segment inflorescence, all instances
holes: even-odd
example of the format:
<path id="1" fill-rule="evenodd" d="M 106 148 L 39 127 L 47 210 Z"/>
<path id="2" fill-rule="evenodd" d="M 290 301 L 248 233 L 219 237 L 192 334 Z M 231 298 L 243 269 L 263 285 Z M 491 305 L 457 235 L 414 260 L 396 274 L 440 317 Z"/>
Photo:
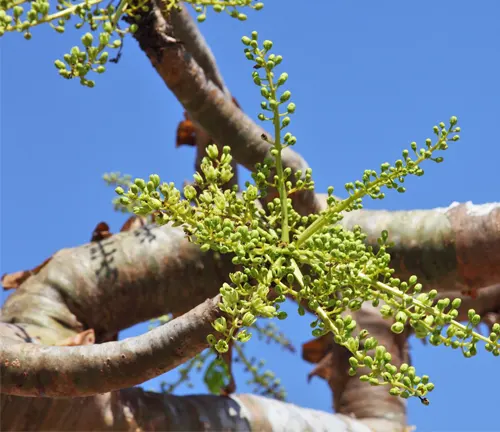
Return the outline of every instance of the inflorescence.
<path id="1" fill-rule="evenodd" d="M 273 123 L 274 139 L 266 135 L 261 138 L 272 144 L 271 157 L 255 167 L 254 184 L 247 183 L 240 196 L 236 188 L 222 189 L 232 176 L 230 147 L 224 147 L 221 154 L 215 144 L 208 147 L 199 172 L 194 175 L 195 187 L 188 184 L 181 193 L 173 184 L 161 183 L 158 175 L 151 175 L 149 181 L 137 178 L 126 193 L 120 186 L 116 190 L 124 207 L 136 202 L 133 211 L 137 214 L 154 214 L 158 224 L 171 223 L 182 228 L 189 239 L 201 246 L 201 250 L 233 254 L 232 263 L 241 266 L 241 270 L 230 274 L 230 283 L 224 283 L 220 290 L 222 297 L 220 308 L 226 314 L 213 323 L 214 329 L 225 336 L 221 340 L 210 334 L 207 341 L 220 353 L 226 352 L 231 341 L 244 343 L 252 337 L 247 329 L 253 325 L 258 317 L 285 319 L 288 315 L 279 308 L 286 298 L 293 298 L 298 304 L 298 313 L 304 315 L 304 305 L 317 316 L 311 325 L 314 337 L 332 332 L 335 342 L 351 351 L 349 374 L 355 375 L 360 366 L 369 370 L 359 378 L 373 385 L 389 385 L 391 394 L 405 398 L 415 396 L 428 403 L 424 396 L 435 387 L 428 376 L 418 376 L 414 367 L 404 364 L 398 367 L 392 363 L 391 354 L 364 330 L 359 330 L 349 311 L 358 311 L 365 302 L 378 307 L 383 317 L 394 321 L 391 328 L 394 333 L 402 333 L 407 325 L 412 326 L 418 338 L 427 338 L 431 344 L 460 348 L 467 358 L 476 354 L 479 340 L 485 342 L 487 351 L 499 356 L 500 325 L 494 324 L 489 336 L 482 336 L 473 330 L 481 320 L 474 310 L 469 310 L 469 322 L 464 325 L 456 321 L 460 300 L 442 299 L 436 302 L 437 291 L 424 292 L 415 275 L 405 282 L 393 277 L 394 270 L 390 268 L 388 234 L 385 230 L 379 239 L 376 252 L 365 244 L 365 235 L 358 225 L 349 231 L 337 224 L 342 218 L 343 213 L 362 208 L 362 199 L 367 196 L 376 199 L 384 198 L 383 189 L 393 189 L 400 193 L 405 192 L 404 181 L 408 175 L 420 176 L 424 174 L 421 164 L 427 160 L 439 163 L 444 159 L 439 154 L 459 139 L 456 116 L 451 118 L 447 127 L 443 122 L 433 128 L 435 140 L 427 139 L 421 149 L 414 141 L 394 164 L 383 163 L 378 171 L 366 169 L 360 181 L 345 184 L 348 198 L 340 199 L 333 196 L 333 186 L 328 189 L 327 209 L 319 214 L 301 216 L 294 210 L 290 196 L 300 190 L 314 188 L 310 170 L 294 173 L 288 168 L 284 169 L 281 158 L 282 149 L 296 144 L 296 137 L 289 132 L 284 133 L 296 108 L 291 100 L 291 92 L 282 89 L 288 78 L 287 73 L 275 74 L 275 69 L 282 63 L 282 56 L 270 53 L 273 45 L 268 39 L 259 46 L 257 33 L 253 32 L 251 36 L 242 38 L 246 57 L 254 63 L 253 79 L 264 99 L 258 119 Z M 279 195 L 261 209 L 255 202 L 267 195 L 269 188 L 277 190 Z"/>
<path id="2" fill-rule="evenodd" d="M 0 0 L 0 37 L 9 32 L 21 32 L 28 41 L 32 38 L 32 29 L 39 25 L 48 24 L 58 33 L 65 33 L 67 21 L 73 20 L 75 28 L 88 30 L 81 38 L 81 46 L 75 46 L 54 63 L 61 76 L 67 79 L 79 78 L 82 85 L 89 87 L 95 87 L 95 81 L 88 78 L 90 72 L 101 74 L 105 72 L 108 61 L 115 62 L 119 60 L 124 40 L 127 34 L 134 34 L 138 29 L 138 23 L 144 14 L 150 10 L 151 4 L 149 0 L 119 0 L 108 2 L 101 0 L 85 0 L 75 4 L 67 0 Z M 198 23 L 205 21 L 209 7 L 218 13 L 225 12 L 232 17 L 244 22 L 248 17 L 239 9 L 247 7 L 259 11 L 264 7 L 264 3 L 251 0 L 164 0 L 160 3 L 166 13 L 179 8 L 182 2 L 191 5 L 197 14 Z M 110 58 L 109 49 L 117 50 L 116 57 Z M 124 26 L 124 20 L 128 25 Z"/>

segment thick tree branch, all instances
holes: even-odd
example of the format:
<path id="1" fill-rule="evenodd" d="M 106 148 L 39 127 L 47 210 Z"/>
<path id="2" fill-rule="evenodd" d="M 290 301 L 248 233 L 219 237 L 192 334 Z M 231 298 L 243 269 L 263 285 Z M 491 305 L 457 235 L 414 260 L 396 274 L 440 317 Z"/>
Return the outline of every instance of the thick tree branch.
<path id="1" fill-rule="evenodd" d="M 7 299 L 2 312 L 2 321 L 20 323 L 30 327 L 29 332 L 32 337 L 43 337 L 43 343 L 50 344 L 91 327 L 96 331 L 97 339 L 102 332 L 115 332 L 140 322 L 169 312 L 184 313 L 215 294 L 232 267 L 228 261 L 215 260 L 211 254 L 202 254 L 197 246 L 186 241 L 182 230 L 168 226 L 160 227 L 147 225 L 131 232 L 120 233 L 100 242 L 58 252 L 49 263 L 36 274 L 25 281 L 20 289 Z M 347 227 L 358 224 L 368 233 L 368 243 L 376 247 L 376 238 L 383 229 L 389 230 L 391 240 L 395 241 L 393 265 L 397 271 L 397 276 L 403 278 L 415 272 L 426 286 L 458 294 L 465 286 L 469 288 L 492 285 L 500 280 L 498 223 L 500 211 L 498 205 L 473 206 L 469 203 L 444 209 L 402 212 L 368 211 L 364 210 L 346 214 L 342 224 Z M 57 331 L 57 336 L 49 337 L 51 331 Z M 464 277 L 472 274 L 476 275 L 476 279 Z"/>
<path id="2" fill-rule="evenodd" d="M 84 430 L 105 431 L 208 431 L 244 431 L 267 432 L 280 431 L 301 432 L 306 430 L 340 432 L 385 432 L 389 430 L 401 430 L 401 428 L 379 429 L 373 428 L 371 423 L 358 420 L 342 415 L 318 411 L 258 396 L 245 394 L 229 397 L 208 395 L 176 396 L 147 392 L 139 388 L 131 388 L 92 397 L 67 399 L 25 398 L 4 395 L 0 396 L 1 427 L 1 431 L 20 431 L 33 430 L 54 431 L 80 431 Z"/>
<path id="3" fill-rule="evenodd" d="M 428 210 L 397 211 L 363 210 L 345 214 L 341 224 L 349 229 L 358 224 L 368 236 L 367 242 L 375 248 L 382 229 L 389 231 L 389 241 L 394 242 L 394 247 L 389 250 L 393 259 L 391 263 L 399 278 L 406 279 L 413 274 L 418 276 L 425 289 L 435 289 L 439 291 L 474 291 L 500 282 L 500 203 L 474 205 L 470 202 L 465 204 L 454 203 L 447 208 Z"/>
<path id="4" fill-rule="evenodd" d="M 182 4 L 180 10 L 171 9 L 171 20 L 174 31 L 174 37 L 181 41 L 185 48 L 193 57 L 197 64 L 201 67 L 205 74 L 207 79 L 211 81 L 224 93 L 226 97 L 230 98 L 230 93 L 224 82 L 223 78 L 218 69 L 215 58 L 205 39 L 199 30 L 197 25 L 187 10 L 185 4 Z"/>
<path id="5" fill-rule="evenodd" d="M 197 245 L 188 242 L 182 229 L 163 226 L 145 225 L 135 230 L 116 234 L 105 240 L 59 251 L 40 272 L 26 280 L 6 301 L 2 309 L 1 322 L 21 323 L 33 338 L 40 338 L 44 344 L 52 344 L 89 328 L 94 328 L 98 342 L 103 334 L 114 333 L 138 323 L 168 313 L 183 314 L 217 293 L 232 266 L 227 256 L 217 259 L 210 253 L 202 253 Z"/>
<path id="6" fill-rule="evenodd" d="M 221 298 L 217 297 L 206 301 L 182 316 L 141 336 L 126 339 L 122 341 L 93 345 L 70 347 L 53 347 L 24 343 L 15 343 L 12 339 L 0 338 L 0 366 L 1 392 L 6 394 L 39 397 L 78 397 L 99 394 L 140 384 L 164 373 L 183 363 L 208 347 L 206 336 L 213 331 L 211 323 L 222 314 L 218 306 Z"/>

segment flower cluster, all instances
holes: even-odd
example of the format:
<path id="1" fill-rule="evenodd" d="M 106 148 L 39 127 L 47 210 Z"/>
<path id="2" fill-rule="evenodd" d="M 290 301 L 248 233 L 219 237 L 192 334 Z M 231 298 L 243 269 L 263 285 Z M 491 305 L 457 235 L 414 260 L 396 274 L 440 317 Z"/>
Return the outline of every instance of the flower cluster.
<path id="1" fill-rule="evenodd" d="M 57 33 L 64 33 L 68 22 L 73 19 L 75 29 L 88 29 L 81 37 L 81 46 L 75 46 L 54 63 L 61 76 L 67 79 L 79 78 L 82 85 L 89 87 L 95 87 L 95 81 L 88 78 L 90 72 L 101 74 L 105 72 L 107 61 L 117 62 L 121 54 L 121 50 L 125 36 L 138 30 L 137 22 L 141 19 L 142 14 L 149 11 L 151 3 L 147 0 L 117 0 L 116 4 L 102 0 L 85 0 L 76 4 L 66 0 L 51 1 L 47 0 L 0 0 L 0 38 L 7 32 L 21 32 L 27 40 L 32 39 L 32 29 L 38 25 L 49 24 Z M 206 19 L 207 8 L 211 7 L 215 12 L 227 12 L 230 16 L 243 21 L 248 17 L 239 8 L 246 7 L 259 10 L 264 7 L 264 3 L 251 0 L 163 0 L 166 15 L 174 8 L 179 8 L 182 2 L 190 4 L 198 14 L 197 18 L 200 23 Z M 116 57 L 110 59 L 109 49 L 118 49 Z M 130 24 L 127 28 L 122 25 L 124 21 Z"/>
<path id="2" fill-rule="evenodd" d="M 479 339 L 486 343 L 486 349 L 499 356 L 499 326 L 494 326 L 489 338 L 472 331 L 481 318 L 473 311 L 469 311 L 469 321 L 466 325 L 456 322 L 460 300 L 442 299 L 435 303 L 436 291 L 424 292 L 414 275 L 406 282 L 393 277 L 394 270 L 390 268 L 388 233 L 382 232 L 376 251 L 366 245 L 365 236 L 359 226 L 347 231 L 338 224 L 344 212 L 362 208 L 361 201 L 366 195 L 376 200 L 384 197 L 383 188 L 404 192 L 403 182 L 408 175 L 423 176 L 421 163 L 427 160 L 442 162 L 443 158 L 435 153 L 448 149 L 449 144 L 459 139 L 457 117 L 451 117 L 448 127 L 443 122 L 434 128 L 435 141 L 428 139 L 421 149 L 413 142 L 394 164 L 383 163 L 379 171 L 366 170 L 360 181 L 345 184 L 349 196 L 342 200 L 333 196 L 333 188 L 329 188 L 328 207 L 318 215 L 301 216 L 294 210 L 290 196 L 298 190 L 314 188 L 311 171 L 294 173 L 283 167 L 281 156 L 283 149 L 296 143 L 297 139 L 290 132 L 282 133 L 291 123 L 290 116 L 296 109 L 289 91 L 282 88 L 289 76 L 285 73 L 277 75 L 275 71 L 282 61 L 282 56 L 270 53 L 273 43 L 267 40 L 259 45 L 257 31 L 242 39 L 246 57 L 254 63 L 253 79 L 263 98 L 259 119 L 273 123 L 274 139 L 266 134 L 261 137 L 272 145 L 271 158 L 258 164 L 253 175 L 254 184 L 248 183 L 240 195 L 235 187 L 229 190 L 221 187 L 232 178 L 230 149 L 225 146 L 220 155 L 216 145 L 209 146 L 201 165 L 201 172 L 194 175 L 196 186 L 185 186 L 183 194 L 171 184 L 161 183 L 158 175 L 152 175 L 148 182 L 137 178 L 126 193 L 120 186 L 116 190 L 124 207 L 136 202 L 134 212 L 138 214 L 156 213 L 156 222 L 181 226 L 190 240 L 200 245 L 202 250 L 233 254 L 232 262 L 240 266 L 240 270 L 230 274 L 230 283 L 224 283 L 220 290 L 222 301 L 219 308 L 226 314 L 213 323 L 213 328 L 224 336 L 221 340 L 210 334 L 207 341 L 219 352 L 227 352 L 230 341 L 244 343 L 251 338 L 249 330 L 259 317 L 285 319 L 288 315 L 279 308 L 287 297 L 297 301 L 299 314 L 305 314 L 304 305 L 317 316 L 311 324 L 313 336 L 319 336 L 331 332 L 336 343 L 343 345 L 352 353 L 350 374 L 355 375 L 360 366 L 370 371 L 359 378 L 373 385 L 390 385 L 390 393 L 404 398 L 416 396 L 427 402 L 424 396 L 435 387 L 427 376 L 418 376 L 414 368 L 404 364 L 399 367 L 391 363 L 391 354 L 364 330 L 359 330 L 349 311 L 357 311 L 367 302 L 379 308 L 384 318 L 393 320 L 392 331 L 400 334 L 407 325 L 412 326 L 418 337 L 429 339 L 432 344 L 461 348 L 467 357 L 474 356 Z M 267 195 L 269 187 L 278 191 L 278 196 L 261 209 L 255 202 Z"/>

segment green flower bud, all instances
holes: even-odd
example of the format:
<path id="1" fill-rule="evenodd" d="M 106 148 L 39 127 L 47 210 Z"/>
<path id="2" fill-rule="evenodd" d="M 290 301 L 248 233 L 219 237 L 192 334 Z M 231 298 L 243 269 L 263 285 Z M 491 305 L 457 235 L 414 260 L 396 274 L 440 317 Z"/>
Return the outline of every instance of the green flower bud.
<path id="1" fill-rule="evenodd" d="M 287 90 L 280 96 L 280 100 L 281 102 L 285 102 L 289 100 L 291 96 L 291 92 Z"/>
<path id="2" fill-rule="evenodd" d="M 162 202 L 159 200 L 155 198 L 150 198 L 149 203 L 148 203 L 152 209 L 157 210 L 159 210 L 162 206 Z"/>
<path id="3" fill-rule="evenodd" d="M 226 319 L 225 317 L 218 317 L 212 324 L 212 325 L 216 331 L 220 333 L 224 333 L 225 332 L 227 328 L 227 324 Z"/>
<path id="4" fill-rule="evenodd" d="M 138 25 L 134 23 L 135 24 L 131 24 L 130 28 L 129 26 L 129 30 L 132 34 L 133 33 L 137 32 L 138 28 Z"/>
<path id="5" fill-rule="evenodd" d="M 374 338 L 372 337 L 370 337 L 366 339 L 364 347 L 365 346 L 366 351 L 370 350 L 374 348 L 378 345 L 378 341 Z"/>
<path id="6" fill-rule="evenodd" d="M 93 35 L 90 33 L 85 33 L 81 38 L 82 43 L 85 47 L 89 47 L 92 45 L 93 39 Z"/>
<path id="7" fill-rule="evenodd" d="M 251 334 L 247 332 L 245 331 L 247 330 L 243 330 L 239 332 L 237 336 L 237 340 L 242 343 L 244 343 L 248 342 L 251 338 Z"/>
<path id="8" fill-rule="evenodd" d="M 227 342 L 223 340 L 219 340 L 215 345 L 215 349 L 220 353 L 224 353 L 228 351 L 229 348 Z"/>
<path id="9" fill-rule="evenodd" d="M 122 187 L 118 186 L 115 190 L 115 192 L 119 195 L 123 195 L 124 193 L 124 189 Z"/>
<path id="10" fill-rule="evenodd" d="M 364 365 L 370 368 L 371 368 L 373 364 L 373 359 L 369 356 L 365 356 L 367 357 L 364 357 L 363 361 Z"/>
<path id="11" fill-rule="evenodd" d="M 239 13 L 237 17 L 238 19 L 238 20 L 242 21 L 246 21 L 247 19 L 247 15 L 242 13 Z"/>
<path id="12" fill-rule="evenodd" d="M 66 67 L 66 66 L 62 61 L 58 60 L 57 59 L 54 63 L 57 69 L 65 69 Z"/>
<path id="13" fill-rule="evenodd" d="M 287 112 L 290 113 L 290 114 L 295 112 L 296 108 L 296 107 L 295 103 L 289 103 L 287 107 Z"/>
<path id="14" fill-rule="evenodd" d="M 397 334 L 399 334 L 403 332 L 404 330 L 404 324 L 400 322 L 395 322 L 391 327 L 391 331 Z"/>
<path id="15" fill-rule="evenodd" d="M 206 243 L 204 244 L 200 247 L 200 249 L 202 252 L 208 252 L 206 251 L 210 250 L 210 245 L 208 243 Z"/>
<path id="16" fill-rule="evenodd" d="M 349 360 L 349 362 L 352 368 L 357 368 L 359 365 L 359 363 L 357 359 L 353 357 L 350 357 Z"/>
<path id="17" fill-rule="evenodd" d="M 386 351 L 385 347 L 380 345 L 376 347 L 375 356 L 378 361 L 382 360 Z"/>
<path id="18" fill-rule="evenodd" d="M 260 315 L 267 318 L 271 318 L 275 316 L 276 310 L 274 306 L 267 305 L 259 308 L 258 311 Z"/>
<path id="19" fill-rule="evenodd" d="M 475 314 L 471 320 L 471 323 L 476 326 L 477 325 L 480 323 L 480 319 L 481 321 L 480 315 L 476 314 L 476 316 Z"/>
<path id="20" fill-rule="evenodd" d="M 242 320 L 242 322 L 243 326 L 250 327 L 256 320 L 255 316 L 250 312 L 246 312 L 243 317 Z"/>
<path id="21" fill-rule="evenodd" d="M 277 83 L 278 85 L 282 85 L 286 82 L 288 78 L 288 74 L 284 72 L 285 73 L 282 73 L 278 79 Z"/>
<path id="22" fill-rule="evenodd" d="M 263 47 L 267 50 L 270 50 L 272 48 L 273 44 L 273 42 L 269 40 L 265 40 L 263 43 Z"/>
<path id="23" fill-rule="evenodd" d="M 217 146 L 213 144 L 214 145 L 210 145 L 206 148 L 206 152 L 209 157 L 214 160 L 216 160 L 217 159 L 219 154 Z"/>
<path id="24" fill-rule="evenodd" d="M 96 72 L 100 74 L 105 72 L 105 67 L 101 65 L 96 68 Z"/>
<path id="25" fill-rule="evenodd" d="M 204 184 L 203 183 L 203 179 L 201 175 L 198 172 L 194 174 L 193 177 L 196 183 L 198 183 L 200 185 Z"/>
<path id="26" fill-rule="evenodd" d="M 103 30 L 107 33 L 109 38 L 109 34 L 113 32 L 113 26 L 111 22 L 110 21 L 106 21 L 103 26 Z"/>
<path id="27" fill-rule="evenodd" d="M 264 7 L 264 3 L 260 2 L 258 4 L 257 2 L 254 6 L 254 9 L 258 11 L 259 10 L 260 10 Z"/>
<path id="28" fill-rule="evenodd" d="M 191 200 L 195 198 L 197 193 L 196 194 L 196 189 L 191 185 L 186 185 L 184 188 L 184 196 L 185 196 L 187 200 Z"/>
<path id="29" fill-rule="evenodd" d="M 109 42 L 110 37 L 109 33 L 102 33 L 99 35 L 99 39 L 100 45 L 106 46 Z"/>
<path id="30" fill-rule="evenodd" d="M 257 31 L 253 31 L 251 34 L 251 36 L 253 40 L 257 40 L 258 39 L 258 35 Z"/>
<path id="31" fill-rule="evenodd" d="M 201 14 L 197 16 L 197 21 L 200 23 L 204 22 L 206 20 L 206 16 L 205 14 Z"/>

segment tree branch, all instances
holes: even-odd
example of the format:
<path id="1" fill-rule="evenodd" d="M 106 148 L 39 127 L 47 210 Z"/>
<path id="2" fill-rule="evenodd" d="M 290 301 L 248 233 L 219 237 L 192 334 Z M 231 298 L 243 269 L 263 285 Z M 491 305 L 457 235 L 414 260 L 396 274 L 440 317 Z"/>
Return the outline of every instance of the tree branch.
<path id="1" fill-rule="evenodd" d="M 342 415 L 318 411 L 258 396 L 245 394 L 228 397 L 205 395 L 178 396 L 148 392 L 138 388 L 130 388 L 92 397 L 68 399 L 25 398 L 0 395 L 1 426 L 4 431 L 20 431 L 33 430 L 54 431 L 80 431 L 84 430 L 105 431 L 188 431 L 245 431 L 268 432 L 284 430 L 301 432 L 305 430 L 326 430 L 334 432 L 384 432 L 388 429 L 373 429 L 371 424 Z"/>
<path id="2" fill-rule="evenodd" d="M 197 25 L 187 10 L 185 4 L 183 3 L 180 10 L 171 9 L 171 21 L 173 28 L 173 33 L 175 37 L 181 41 L 185 48 L 193 57 L 197 64 L 201 67 L 205 74 L 207 79 L 213 82 L 224 94 L 228 98 L 230 98 L 230 93 L 224 82 L 223 78 L 218 69 L 215 58 L 205 39 L 199 30 Z"/>
<path id="3" fill-rule="evenodd" d="M 94 345 L 66 347 L 42 346 L 36 344 L 16 343 L 11 339 L 0 338 L 0 364 L 1 392 L 6 394 L 37 397 L 78 397 L 98 394 L 137 385 L 171 370 L 208 347 L 206 336 L 213 331 L 212 322 L 222 314 L 218 306 L 220 299 L 218 295 L 213 299 L 207 300 L 189 312 L 143 335 L 120 341 Z"/>
<path id="4" fill-rule="evenodd" d="M 377 249 L 377 239 L 383 230 L 389 230 L 389 240 L 396 244 L 388 250 L 392 257 L 391 265 L 395 268 L 397 277 L 406 279 L 413 274 L 417 275 L 426 290 L 435 289 L 439 291 L 474 292 L 478 289 L 500 282 L 500 203 L 475 205 L 469 202 L 464 204 L 454 203 L 448 207 L 429 210 L 396 211 L 368 210 L 357 211 L 345 214 L 341 224 L 349 229 L 358 224 L 368 236 L 367 243 Z"/>
<path id="5" fill-rule="evenodd" d="M 188 242 L 182 229 L 165 226 L 146 225 L 137 229 L 117 234 L 102 241 L 59 251 L 40 272 L 26 280 L 6 301 L 2 309 L 1 322 L 21 323 L 31 336 L 49 345 L 89 328 L 94 328 L 97 341 L 103 340 L 100 335 L 118 331 L 144 321 L 168 313 L 183 314 L 207 299 L 217 295 L 232 266 L 228 256 L 217 259 L 210 253 L 202 253 L 197 245 Z"/>

